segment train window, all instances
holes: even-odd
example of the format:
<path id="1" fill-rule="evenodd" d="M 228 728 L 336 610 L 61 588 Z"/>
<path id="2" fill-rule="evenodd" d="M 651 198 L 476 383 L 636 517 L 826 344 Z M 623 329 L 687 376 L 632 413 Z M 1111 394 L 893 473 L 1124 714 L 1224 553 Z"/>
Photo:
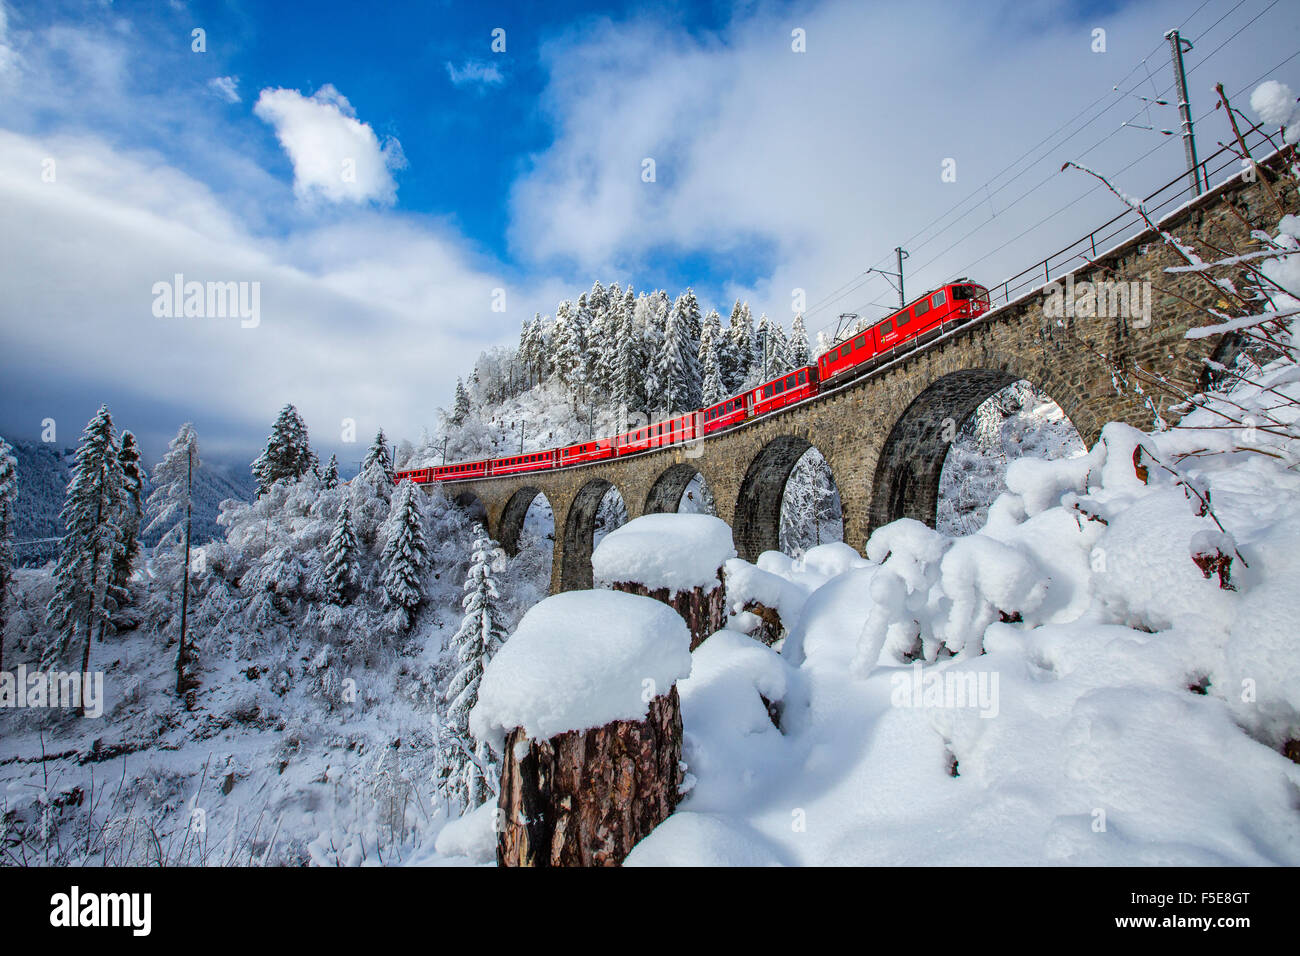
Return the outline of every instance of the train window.
<path id="1" fill-rule="evenodd" d="M 943 306 L 946 302 L 946 294 L 941 290 L 936 292 L 932 298 L 932 304 L 936 307 Z"/>
<path id="2" fill-rule="evenodd" d="M 879 324 L 878 329 L 879 332 L 882 336 L 891 333 L 893 329 L 893 319 L 886 319 Z"/>
<path id="3" fill-rule="evenodd" d="M 801 370 L 798 374 L 797 379 L 799 384 L 803 385 L 807 383 L 807 370 Z"/>
<path id="4" fill-rule="evenodd" d="M 771 384 L 763 388 L 762 392 L 763 398 L 768 398 L 772 397 L 773 392 Z"/>
<path id="5" fill-rule="evenodd" d="M 797 383 L 797 375 L 792 374 L 785 379 L 785 388 L 788 389 L 794 388 Z"/>
<path id="6" fill-rule="evenodd" d="M 930 303 L 928 299 L 926 299 L 916 303 L 912 310 L 918 318 L 928 312 L 930 308 Z"/>
<path id="7" fill-rule="evenodd" d="M 974 289 L 970 286 L 953 286 L 953 297 L 955 301 L 974 299 Z"/>
<path id="8" fill-rule="evenodd" d="M 865 334 L 856 338 L 853 343 L 853 349 L 861 349 L 866 347 L 866 338 Z"/>

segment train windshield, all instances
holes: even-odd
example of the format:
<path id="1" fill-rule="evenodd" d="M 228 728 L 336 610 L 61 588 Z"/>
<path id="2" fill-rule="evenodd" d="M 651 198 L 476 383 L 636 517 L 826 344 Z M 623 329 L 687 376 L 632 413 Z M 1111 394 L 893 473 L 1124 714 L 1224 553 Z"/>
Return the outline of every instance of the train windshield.
<path id="1" fill-rule="evenodd" d="M 968 300 L 978 298 L 976 287 L 970 286 L 953 286 L 953 298 L 956 300 Z"/>

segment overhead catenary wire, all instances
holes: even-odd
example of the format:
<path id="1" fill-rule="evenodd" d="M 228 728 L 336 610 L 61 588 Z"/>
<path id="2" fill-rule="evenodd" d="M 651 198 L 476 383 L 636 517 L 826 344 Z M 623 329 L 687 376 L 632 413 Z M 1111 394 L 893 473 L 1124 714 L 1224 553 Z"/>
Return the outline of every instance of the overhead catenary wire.
<path id="1" fill-rule="evenodd" d="M 1081 194 L 1047 215 L 1032 223 L 1019 233 L 960 268 L 955 270 L 949 270 L 955 275 L 969 274 L 972 268 L 1026 236 L 1096 192 L 1101 188 L 1100 184 L 1094 184 Z M 1256 13 L 1233 33 L 1193 66 L 1189 73 L 1209 62 L 1211 58 L 1247 29 L 1270 11 L 1281 0 L 1274 0 L 1268 6 Z M 987 219 L 967 232 L 963 236 L 920 264 L 914 267 L 913 272 L 918 272 L 934 263 L 982 229 L 987 223 Z M 1054 170 L 1002 209 L 1003 213 L 1017 205 L 1057 177 L 1058 170 Z M 1143 161 L 1168 144 L 1170 140 L 1162 138 L 1160 142 L 1118 170 L 1114 175 L 1120 175 Z M 1299 50 L 1235 92 L 1234 97 L 1253 86 L 1300 55 Z M 1078 155 L 1078 159 L 1083 159 L 1123 129 L 1122 125 L 1113 130 Z M 1244 4 L 1245 0 L 1240 1 L 1212 23 L 1203 33 L 1200 40 Z M 1197 118 L 1197 123 L 1214 112 L 1213 106 Z M 1156 96 L 1165 96 L 1175 85 L 1171 83 L 1163 92 L 1158 92 Z M 950 225 L 955 225 L 969 214 L 962 214 Z M 922 248 L 936 236 L 916 248 Z M 1070 139 L 1068 138 L 1057 145 L 1058 148 Z M 1028 171 L 1028 167 L 1015 178 Z M 1203 3 L 1196 13 L 1207 4 Z M 1140 115 L 1143 110 L 1139 110 L 1136 115 Z M 825 323 L 819 330 L 826 328 Z M 1099 117 L 1107 111 L 1103 110 Z"/>
<path id="2" fill-rule="evenodd" d="M 923 249 L 976 212 L 985 201 L 989 202 L 1029 172 L 1046 157 L 1047 152 L 1059 149 L 1073 140 L 1125 100 L 1120 96 L 1095 113 L 1093 108 L 1113 94 L 1134 95 L 1133 91 L 1119 89 L 1132 75 L 1147 65 L 1147 61 L 1164 47 L 1158 42 L 1148 54 L 1140 59 L 1109 91 L 1081 109 L 975 189 L 962 200 L 928 222 L 904 241 L 903 245 L 913 252 Z M 805 319 L 843 300 L 870 280 L 871 271 L 866 269 L 804 311 Z M 1202 66 L 1234 39 L 1269 12 L 1280 0 L 1274 1 L 1254 15 L 1192 67 L 1189 73 Z M 932 264 L 981 229 L 988 221 L 984 220 L 959 239 L 912 269 L 916 273 Z M 1054 170 L 999 210 L 995 215 L 1002 215 L 1022 202 L 1055 178 Z M 1247 1 L 1239 0 L 1200 32 L 1200 43 Z M 1124 129 L 1126 124 L 1120 124 L 1078 154 L 1079 159 L 1085 158 Z M 1040 220 L 970 265 L 975 265 L 1041 226 L 1045 220 Z M 1059 215 L 1099 189 L 1100 185 L 1094 185 L 1051 215 Z M 1124 167 L 1120 173 L 1144 160 L 1167 143 L 1163 140 Z M 1204 0 L 1178 27 L 1182 30 L 1207 7 L 1211 0 Z M 999 179 L 1028 159 L 1028 163 L 1014 175 L 995 186 Z M 833 323 L 833 317 L 811 330 L 820 333 Z M 1148 69 L 1142 83 L 1151 82 L 1155 90 L 1155 75 Z M 1157 93 L 1157 98 L 1163 97 L 1175 85 L 1170 82 L 1163 93 Z M 889 259 L 887 254 L 872 267 L 877 269 Z M 916 240 L 932 230 L 936 230 L 917 246 Z M 965 275 L 970 269 L 969 265 L 952 272 Z M 1145 106 L 1134 114 L 1134 119 L 1150 106 Z M 1068 129 L 1070 133 L 1058 141 L 1057 137 Z M 1046 146 L 1043 155 L 1035 155 Z M 1166 62 L 1161 70 L 1169 69 Z"/>

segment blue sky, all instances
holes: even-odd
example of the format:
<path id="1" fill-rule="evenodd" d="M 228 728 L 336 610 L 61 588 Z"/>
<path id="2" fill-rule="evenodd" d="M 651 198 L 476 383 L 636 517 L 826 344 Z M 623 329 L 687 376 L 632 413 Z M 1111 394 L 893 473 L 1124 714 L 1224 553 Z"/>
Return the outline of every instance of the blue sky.
<path id="1" fill-rule="evenodd" d="M 967 273 L 991 285 L 1114 215 L 1114 201 L 1081 176 L 1058 173 L 1065 158 L 1117 172 L 1129 192 L 1142 192 L 1177 176 L 1182 158 L 1178 139 L 1119 124 L 1149 120 L 1139 95 L 1157 93 L 1172 80 L 1162 33 L 1180 24 L 1197 45 L 1188 58 L 1194 111 L 1209 112 L 1217 79 L 1235 94 L 1264 73 L 1300 88 L 1300 12 L 1273 0 L 1116 3 L 771 2 L 690 4 L 464 3 L 22 3 L 0 0 L 0 204 L 17 227 L 0 236 L 0 278 L 8 292 L 0 316 L 0 435 L 35 439 L 46 417 L 59 421 L 59 444 L 71 443 L 101 400 L 156 453 L 181 421 L 192 419 L 211 454 L 239 459 L 255 452 L 281 403 L 298 403 L 322 451 L 341 450 L 342 420 L 416 440 L 482 349 L 515 340 L 520 322 L 599 281 L 678 291 L 688 285 L 725 314 L 736 297 L 789 325 L 795 291 L 803 290 L 811 330 L 833 325 L 838 311 L 881 312 L 893 298 L 887 282 L 860 274 L 907 243 L 911 290 Z M 262 314 L 255 329 L 221 318 L 163 319 L 151 312 L 153 285 L 178 273 L 199 281 L 259 282 Z M 1198 129 L 1205 147 L 1226 134 L 1209 117 Z M 1155 109 L 1151 125 L 1177 126 L 1171 108 Z M 506 52 L 492 52 L 493 29 L 505 29 Z M 493 290 L 505 289 L 508 308 L 492 311 Z M 192 51 L 193 29 L 205 30 L 205 51 Z M 939 177 L 946 159 L 956 161 L 955 182 Z M 646 158 L 657 164 L 654 183 L 641 178 Z M 340 179 L 339 163 L 354 162 L 354 179 Z"/>

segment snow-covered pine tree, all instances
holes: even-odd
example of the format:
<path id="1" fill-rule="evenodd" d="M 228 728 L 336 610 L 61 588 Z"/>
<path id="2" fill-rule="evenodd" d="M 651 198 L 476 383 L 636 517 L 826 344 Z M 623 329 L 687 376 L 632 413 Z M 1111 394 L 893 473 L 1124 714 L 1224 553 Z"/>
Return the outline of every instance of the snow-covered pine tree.
<path id="1" fill-rule="evenodd" d="M 703 324 L 701 310 L 693 289 L 688 287 L 679 299 L 685 333 L 685 353 L 684 358 L 687 371 L 684 409 L 699 408 L 702 383 L 702 375 L 699 357 Z"/>
<path id="2" fill-rule="evenodd" d="M 692 339 L 686 299 L 684 295 L 679 297 L 669 313 L 660 352 L 654 364 L 655 379 L 659 386 L 657 406 L 671 413 L 697 408 L 699 391 L 697 362 L 698 346 Z"/>
<path id="3" fill-rule="evenodd" d="M 6 603 L 14 567 L 13 532 L 18 495 L 17 464 L 10 445 L 0 437 L 0 672 L 3 672 L 3 657 Z"/>
<path id="4" fill-rule="evenodd" d="M 113 565 L 122 549 L 121 521 L 123 509 L 122 492 L 123 480 L 111 415 L 107 407 L 102 405 L 83 432 L 61 515 L 66 530 L 54 572 L 55 591 L 47 605 L 47 625 L 61 637 L 56 653 L 63 654 L 80 628 L 84 635 L 81 671 L 83 675 L 82 713 L 85 707 L 91 639 L 96 633 L 102 638 L 114 606 L 110 578 Z"/>
<path id="5" fill-rule="evenodd" d="M 549 352 L 550 360 L 558 377 L 573 392 L 575 404 L 582 388 L 585 384 L 584 371 L 584 355 L 586 344 L 572 303 L 566 300 L 558 305 Z"/>
<path id="6" fill-rule="evenodd" d="M 588 391 L 587 401 L 604 400 L 609 382 L 609 346 L 608 305 L 609 295 L 600 282 L 596 281 L 586 297 L 586 307 L 583 318 L 585 337 L 584 368 Z"/>
<path id="7" fill-rule="evenodd" d="M 424 537 L 422 516 L 414 484 L 409 479 L 402 481 L 392 502 L 390 516 L 383 530 L 385 544 L 380 557 L 382 572 L 381 580 L 384 605 L 392 611 L 390 622 L 395 632 L 403 633 L 409 630 L 415 613 L 423 599 L 422 577 L 428 558 L 428 549 Z"/>
<path id="8" fill-rule="evenodd" d="M 471 410 L 471 400 L 462 380 L 458 376 L 455 391 L 453 412 L 450 420 L 453 425 L 460 426 L 464 424 Z"/>
<path id="9" fill-rule="evenodd" d="M 793 322 L 790 340 L 790 357 L 794 368 L 802 367 L 811 363 L 812 359 L 809 341 L 802 313 L 796 315 Z"/>
<path id="10" fill-rule="evenodd" d="M 258 485 L 258 496 L 265 494 L 275 482 L 282 480 L 296 481 L 311 471 L 317 466 L 317 459 L 310 447 L 307 428 L 293 404 L 286 404 L 279 413 L 264 451 L 252 464 L 252 474 Z"/>
<path id="11" fill-rule="evenodd" d="M 628 309 L 626 296 L 620 314 L 620 323 L 615 342 L 614 370 L 611 385 L 611 401 L 615 407 L 627 412 L 641 407 L 641 399 L 644 389 L 644 368 L 639 347 L 639 338 L 634 316 L 635 304 Z"/>
<path id="12" fill-rule="evenodd" d="M 531 388 L 533 384 L 534 365 L 532 360 L 531 337 L 532 322 L 524 319 L 521 323 L 520 335 L 516 353 L 516 359 L 524 375 L 524 388 Z"/>
<path id="13" fill-rule="evenodd" d="M 324 551 L 325 566 L 324 571 L 326 596 L 329 603 L 340 607 L 350 604 L 360 581 L 359 564 L 359 545 L 352 526 L 349 504 L 345 499 L 340 508 L 331 535 Z"/>
<path id="14" fill-rule="evenodd" d="M 706 322 L 703 331 L 700 352 L 702 382 L 701 389 L 701 404 L 706 408 L 728 397 L 721 377 L 719 355 L 715 336 L 722 334 L 719 324 Z M 712 312 L 709 318 L 716 318 L 717 314 Z"/>
<path id="15" fill-rule="evenodd" d="M 469 714 L 477 702 L 480 682 L 487 664 L 506 640 L 498 592 L 492 574 L 499 550 L 481 526 L 477 526 L 470 567 L 464 584 L 462 606 L 465 615 L 448 649 L 454 654 L 455 672 L 443 697 L 446 705 L 440 742 L 441 792 L 449 804 L 457 804 L 463 812 L 479 805 L 496 789 L 499 770 L 496 757 L 487 746 L 476 743 L 469 730 Z"/>
<path id="16" fill-rule="evenodd" d="M 530 360 L 533 364 L 537 383 L 545 381 L 551 370 L 552 365 L 547 346 L 548 340 L 551 334 L 551 319 L 536 313 L 530 332 Z"/>
<path id="17" fill-rule="evenodd" d="M 644 370 L 644 383 L 643 410 L 652 418 L 664 408 L 663 396 L 666 388 L 659 365 L 664 348 L 665 334 L 671 305 L 666 294 L 660 289 L 637 300 L 640 315 L 641 349 Z"/>
<path id="18" fill-rule="evenodd" d="M 729 321 L 726 341 L 727 347 L 722 359 L 722 373 L 728 394 L 734 394 L 744 387 L 749 377 L 751 367 L 754 363 L 754 333 L 752 316 L 747 303 L 736 300 Z"/>
<path id="19" fill-rule="evenodd" d="M 326 490 L 332 490 L 338 487 L 340 482 L 337 458 L 336 454 L 332 454 L 327 464 L 322 480 L 323 485 Z"/>
<path id="20" fill-rule="evenodd" d="M 180 590 L 179 635 L 176 667 L 178 695 L 183 695 L 194 686 L 193 669 L 193 642 L 187 637 L 190 571 L 190 549 L 193 502 L 193 475 L 201 465 L 196 432 L 191 422 L 181 426 L 163 458 L 154 468 L 152 478 L 154 488 L 147 501 L 146 514 L 150 519 L 144 533 L 163 532 L 153 550 L 154 576 L 165 590 L 176 580 Z"/>
<path id="21" fill-rule="evenodd" d="M 790 353 L 789 342 L 783 329 L 778 322 L 769 322 L 768 329 L 768 350 L 769 358 L 768 365 L 770 377 L 774 377 L 794 368 Z"/>
<path id="22" fill-rule="evenodd" d="M 374 466 L 382 470 L 389 481 L 393 480 L 392 454 L 389 444 L 381 428 L 377 434 L 360 468 L 363 473 L 370 470 Z"/>
<path id="23" fill-rule="evenodd" d="M 123 429 L 120 439 L 118 456 L 123 476 L 122 550 L 114 562 L 111 579 L 117 601 L 120 605 L 129 599 L 128 585 L 139 550 L 138 538 L 143 516 L 143 475 L 138 444 L 132 432 Z"/>

